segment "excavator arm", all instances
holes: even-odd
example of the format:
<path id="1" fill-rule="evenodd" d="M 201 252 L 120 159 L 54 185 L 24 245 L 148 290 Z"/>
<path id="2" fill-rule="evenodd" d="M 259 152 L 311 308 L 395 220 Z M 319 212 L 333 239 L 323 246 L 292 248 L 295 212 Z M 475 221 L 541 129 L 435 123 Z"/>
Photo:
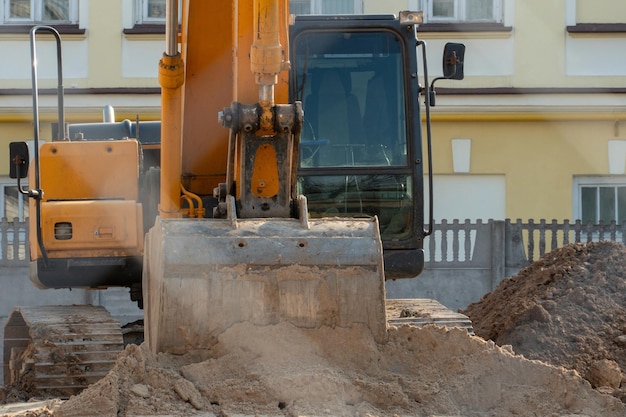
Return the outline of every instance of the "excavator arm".
<path id="1" fill-rule="evenodd" d="M 275 106 L 275 91 L 281 74 L 288 70 L 286 45 L 288 2 L 272 0 L 222 2 L 216 5 L 190 1 L 183 4 L 183 18 L 180 51 L 178 41 L 177 1 L 169 0 L 167 6 L 166 50 L 159 64 L 159 78 L 162 89 L 162 143 L 160 216 L 166 218 L 183 216 L 180 195 L 181 185 L 188 191 L 204 197 L 215 194 L 221 204 L 215 211 L 217 216 L 225 216 L 225 196 L 232 191 L 240 207 L 245 207 L 241 217 L 283 217 L 291 215 L 290 206 L 295 194 L 295 178 L 297 154 L 294 137 L 299 131 L 302 119 L 300 104 Z M 215 123 L 205 123 L 210 111 L 220 118 L 214 121 L 232 131 L 217 128 Z M 252 99 L 256 91 L 258 99 L 245 105 L 238 98 Z M 282 90 L 281 98 L 286 101 L 286 82 L 277 88 Z M 231 41 L 211 43 L 205 41 L 213 37 Z M 216 20 L 206 26 L 207 15 Z M 242 67 L 247 68 L 248 75 L 239 74 Z"/>

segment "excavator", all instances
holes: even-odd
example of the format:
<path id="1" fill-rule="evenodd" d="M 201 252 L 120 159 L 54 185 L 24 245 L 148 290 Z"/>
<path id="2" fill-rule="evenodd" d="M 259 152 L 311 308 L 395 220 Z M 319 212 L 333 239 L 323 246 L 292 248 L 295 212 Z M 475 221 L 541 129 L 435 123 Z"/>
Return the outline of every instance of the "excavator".
<path id="1" fill-rule="evenodd" d="M 410 311 L 426 310 L 431 320 L 464 320 L 443 307 L 414 300 L 385 300 L 385 279 L 417 277 L 424 265 L 423 239 L 432 232 L 432 202 L 427 230 L 424 221 L 424 166 L 431 163 L 429 108 L 434 104 L 434 80 L 429 86 L 424 43 L 416 37 L 422 14 L 404 11 L 397 15 L 290 16 L 288 0 L 238 0 L 214 2 L 195 0 L 167 0 L 166 47 L 159 64 L 162 122 L 115 121 L 112 109 L 106 109 L 103 123 L 66 124 L 64 118 L 60 36 L 52 27 L 36 26 L 31 32 L 31 57 L 36 62 L 36 33 L 51 33 L 57 41 L 59 128 L 57 139 L 40 144 L 36 64 L 33 68 L 34 160 L 25 142 L 10 143 L 11 175 L 30 202 L 30 280 L 40 288 L 92 288 L 125 287 L 144 310 L 145 341 L 153 352 L 179 354 L 212 347 L 223 330 L 245 321 L 260 326 L 286 322 L 301 328 L 366 326 L 378 343 L 386 343 L 388 325 L 421 317 Z M 74 394 L 107 374 L 123 344 L 121 328 L 102 307 L 86 306 L 16 307 L 6 324 L 3 357 L 5 385 L 26 374 L 39 391 Z M 464 45 L 447 44 L 444 53 L 442 79 L 463 79 Z M 424 159 L 419 98 L 424 96 L 428 137 Z M 422 52 L 424 87 L 418 79 L 418 47 Z"/>

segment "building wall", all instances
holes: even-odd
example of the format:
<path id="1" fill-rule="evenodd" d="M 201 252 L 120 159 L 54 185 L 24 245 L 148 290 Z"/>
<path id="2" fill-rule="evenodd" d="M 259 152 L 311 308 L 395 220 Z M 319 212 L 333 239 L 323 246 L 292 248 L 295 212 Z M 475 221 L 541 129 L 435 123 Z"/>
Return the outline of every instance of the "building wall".
<path id="1" fill-rule="evenodd" d="M 570 3 L 575 3 L 576 9 L 576 22 L 581 23 L 616 23 L 621 15 L 623 21 L 626 11 L 626 6 L 624 2 L 612 0 L 577 0 Z"/>
<path id="2" fill-rule="evenodd" d="M 160 103 L 157 75 L 158 63 L 164 47 L 164 34 L 124 34 L 122 30 L 133 27 L 134 21 L 134 0 L 111 0 L 105 1 L 79 0 L 79 27 L 85 30 L 84 34 L 62 34 L 63 73 L 65 92 L 66 121 L 73 122 L 101 120 L 103 105 L 112 104 L 118 109 L 117 119 L 140 117 L 145 120 L 158 118 Z M 0 121 L 8 123 L 28 123 L 32 120 L 31 73 L 29 35 L 25 34 L 0 34 L 0 53 L 13 58 L 5 63 L 0 81 Z M 53 37 L 41 32 L 37 37 L 37 69 L 39 82 L 41 119 L 43 123 L 56 121 L 56 97 L 47 93 L 46 89 L 56 88 L 57 82 L 56 50 Z M 50 139 L 50 128 L 42 124 L 41 133 L 43 139 Z M 9 138 L 2 131 L 0 141 Z M 31 132 L 20 139 L 33 137 Z M 152 94 L 145 94 L 148 88 Z"/>
<path id="3" fill-rule="evenodd" d="M 433 127 L 434 135 L 434 173 L 438 175 L 454 174 L 453 163 L 452 140 L 456 138 L 469 138 L 471 142 L 469 173 L 460 173 L 467 176 L 500 175 L 505 176 L 506 200 L 506 217 L 514 219 L 577 219 L 573 206 L 572 182 L 575 176 L 584 175 L 588 176 L 609 175 L 609 141 L 626 140 L 626 131 L 622 128 L 616 136 L 614 123 L 610 120 L 550 120 L 548 115 L 545 120 L 511 120 L 476 122 L 470 120 L 463 122 L 436 122 Z M 454 200 L 452 196 L 446 201 L 461 211 L 465 209 L 464 202 Z M 460 213 L 457 218 L 475 217 Z M 480 204 L 489 205 L 490 201 L 486 199 Z M 614 174 L 624 174 L 622 165 L 621 171 Z M 626 155 L 621 151 L 622 161 Z M 434 218 L 441 219 L 436 213 Z"/>
<path id="4" fill-rule="evenodd" d="M 505 189 L 492 197 L 504 200 L 505 218 L 575 218 L 574 179 L 579 176 L 616 176 L 624 173 L 609 166 L 609 148 L 622 152 L 617 141 L 626 140 L 626 55 L 614 52 L 626 50 L 626 32 L 593 33 L 569 31 L 568 27 L 593 23 L 613 23 L 626 13 L 626 3 L 612 0 L 502 0 L 504 30 L 471 30 L 430 31 L 425 24 L 419 36 L 427 42 L 430 78 L 440 75 L 441 52 L 446 41 L 466 43 L 465 81 L 438 81 L 437 107 L 433 108 L 434 172 L 437 176 L 464 177 L 464 184 L 475 176 L 495 175 L 504 177 Z M 159 118 L 157 63 L 162 53 L 164 38 L 162 34 L 125 34 L 135 23 L 134 0 L 80 0 L 80 27 L 85 29 L 85 35 L 63 35 L 63 47 L 67 121 L 100 121 L 102 107 L 109 103 L 117 109 L 117 120 L 139 116 L 144 120 Z M 30 83 L 30 61 L 27 35 L 0 34 L 0 53 L 13 58 L 5 63 L 0 81 L 0 146 L 6 150 L 9 141 L 32 138 Z M 44 36 L 39 47 L 39 69 L 42 88 L 51 88 L 56 82 L 53 44 Z M 401 10 L 421 8 L 421 0 L 363 0 L 364 13 L 396 13 Z M 474 217 L 482 202 L 478 201 L 467 211 L 448 193 L 436 190 L 438 205 L 456 209 L 443 212 L 458 217 Z M 50 123 L 56 120 L 56 98 L 52 95 L 41 95 L 42 139 L 51 138 Z M 454 168 L 452 150 L 453 139 L 469 139 L 469 169 L 460 172 Z M 0 175 L 8 173 L 8 159 L 0 157 Z M 490 210 L 484 210 L 485 216 L 494 215 Z M 482 179 L 476 177 L 476 188 Z"/>
<path id="5" fill-rule="evenodd" d="M 616 17 L 621 16 L 622 24 L 626 18 L 626 3 L 565 0 L 546 2 L 538 0 L 504 0 L 504 26 L 510 26 L 512 30 L 503 32 L 430 32 L 426 30 L 420 35 L 427 43 L 431 75 L 438 76 L 441 50 L 447 41 L 466 43 L 465 81 L 438 81 L 438 88 L 443 91 L 437 98 L 437 106 L 432 109 L 434 170 L 435 175 L 462 175 L 466 181 L 473 177 L 477 185 L 483 175 L 501 175 L 505 177 L 506 218 L 576 219 L 578 215 L 575 182 L 577 177 L 586 176 L 619 180 L 624 175 L 622 142 L 626 137 L 626 56 L 612 57 L 613 51 L 626 50 L 626 32 L 590 33 L 569 31 L 566 27 L 584 23 L 615 23 Z M 435 207 L 445 205 L 441 211 L 459 218 L 474 217 L 477 204 L 489 205 L 491 201 L 477 201 L 470 205 L 435 189 Z M 453 139 L 470 139 L 470 165 L 468 171 L 454 172 L 452 145 Z M 443 94 L 446 88 L 453 90 L 459 94 Z M 497 200 L 502 196 L 494 194 L 493 199 Z"/>

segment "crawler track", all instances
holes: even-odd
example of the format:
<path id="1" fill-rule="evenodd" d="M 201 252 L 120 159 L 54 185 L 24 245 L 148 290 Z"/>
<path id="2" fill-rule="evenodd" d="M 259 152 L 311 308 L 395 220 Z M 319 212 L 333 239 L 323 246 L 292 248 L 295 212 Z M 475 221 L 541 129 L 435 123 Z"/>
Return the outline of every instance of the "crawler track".
<path id="1" fill-rule="evenodd" d="M 387 321 L 389 325 L 396 326 L 408 324 L 420 327 L 429 324 L 445 327 L 456 327 L 466 329 L 470 334 L 474 334 L 471 320 L 467 316 L 460 313 L 454 312 L 435 300 L 429 299 L 387 299 L 386 303 Z"/>
<path id="2" fill-rule="evenodd" d="M 51 306 L 28 308 L 17 308 L 13 310 L 5 327 L 3 363 L 4 367 L 4 385 L 15 384 L 25 385 L 39 392 L 62 397 L 73 395 L 105 376 L 115 363 L 117 356 L 124 348 L 120 325 L 104 308 L 86 305 Z"/>

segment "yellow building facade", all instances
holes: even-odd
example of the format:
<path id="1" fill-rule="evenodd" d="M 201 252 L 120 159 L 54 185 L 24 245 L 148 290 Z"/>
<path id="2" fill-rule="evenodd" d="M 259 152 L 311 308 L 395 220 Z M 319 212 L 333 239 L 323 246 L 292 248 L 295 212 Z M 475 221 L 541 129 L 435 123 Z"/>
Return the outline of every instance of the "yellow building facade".
<path id="1" fill-rule="evenodd" d="M 436 219 L 488 218 L 626 220 L 626 54 L 619 53 L 626 50 L 626 3 L 612 0 L 391 0 L 383 2 L 378 0 L 292 0 L 292 9 L 304 13 L 395 13 L 401 10 L 424 10 L 426 22 L 420 26 L 420 36 L 427 44 L 430 79 L 440 74 L 442 46 L 449 41 L 466 43 L 465 81 L 438 81 L 437 105 L 432 109 Z M 62 18 L 54 23 L 62 34 L 66 117 L 68 122 L 100 121 L 104 104 L 115 106 L 117 119 L 157 120 L 160 103 L 156 64 L 164 49 L 162 0 L 66 0 L 58 15 L 51 15 L 46 0 L 33 0 L 28 11 L 14 7 L 24 2 L 4 0 L 0 25 L 0 52 L 7 58 L 0 76 L 0 149 L 8 150 L 8 142 L 33 138 L 28 28 L 48 18 Z M 41 35 L 38 40 L 42 122 L 41 139 L 50 139 L 56 116 L 56 97 L 48 91 L 57 85 L 52 37 Z M 15 216 L 15 183 L 8 178 L 8 156 L 0 157 L 1 216 Z"/>
<path id="2" fill-rule="evenodd" d="M 615 220 L 620 223 L 626 220 L 626 180 L 624 169 L 626 138 L 626 58 L 617 53 L 626 49 L 626 3 L 613 1 L 563 0 L 544 2 L 537 0 L 511 1 L 489 2 L 496 17 L 490 21 L 461 21 L 432 19 L 422 26 L 422 37 L 429 45 L 429 62 L 439 64 L 438 52 L 446 41 L 464 42 L 467 47 L 465 63 L 466 79 L 461 82 L 441 82 L 436 106 L 433 111 L 435 194 L 435 219 L 463 218 L 590 220 L 594 222 Z M 429 17 L 433 17 L 433 0 L 420 2 Z M 463 1 L 447 2 L 460 10 Z"/>

